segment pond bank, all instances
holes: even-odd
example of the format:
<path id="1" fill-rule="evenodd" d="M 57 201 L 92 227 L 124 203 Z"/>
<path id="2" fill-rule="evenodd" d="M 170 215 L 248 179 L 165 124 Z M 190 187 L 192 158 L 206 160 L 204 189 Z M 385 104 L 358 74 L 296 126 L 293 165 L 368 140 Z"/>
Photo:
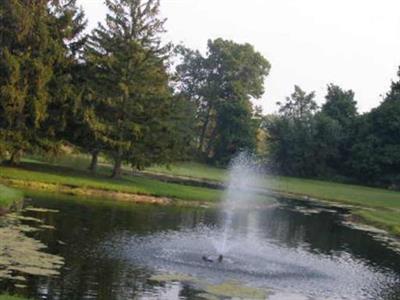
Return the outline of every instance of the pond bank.
<path id="1" fill-rule="evenodd" d="M 116 199 L 122 201 L 163 205 L 171 204 L 186 205 L 213 205 L 221 199 L 224 186 L 223 181 L 226 177 L 226 171 L 210 169 L 210 178 L 206 178 L 206 166 L 202 166 L 201 177 L 187 176 L 188 172 L 175 172 L 174 168 L 150 170 L 135 176 L 131 174 L 126 174 L 119 180 L 109 178 L 103 175 L 94 175 L 87 171 L 44 163 L 25 163 L 16 169 L 0 165 L 0 183 L 19 188 L 62 193 L 78 196 Z M 268 176 L 265 180 L 265 185 L 256 188 L 260 193 L 268 196 L 293 198 L 326 203 L 330 205 L 348 208 L 358 222 L 375 226 L 399 237 L 400 233 L 400 193 L 381 189 L 296 178 L 276 177 Z M 190 169 L 194 169 L 194 174 L 197 174 L 194 166 L 190 164 Z M 180 171 L 185 169 L 180 165 Z"/>

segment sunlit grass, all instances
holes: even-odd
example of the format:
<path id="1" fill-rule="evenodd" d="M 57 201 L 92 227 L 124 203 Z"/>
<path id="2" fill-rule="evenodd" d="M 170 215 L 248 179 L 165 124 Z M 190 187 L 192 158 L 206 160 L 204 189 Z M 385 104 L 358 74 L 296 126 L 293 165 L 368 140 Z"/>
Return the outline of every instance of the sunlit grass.
<path id="1" fill-rule="evenodd" d="M 31 161 L 30 163 L 25 162 L 18 168 L 4 166 L 0 166 L 0 177 L 4 178 L 53 184 L 67 185 L 72 187 L 89 188 L 112 191 L 174 198 L 185 200 L 210 201 L 217 201 L 220 197 L 221 191 L 199 187 L 189 186 L 163 182 L 156 180 L 138 176 L 126 175 L 119 179 L 113 179 L 103 174 L 92 175 L 89 171 L 50 165 L 46 163 L 36 162 Z"/>
<path id="2" fill-rule="evenodd" d="M 11 188 L 7 187 L 3 185 L 0 185 L 0 207 L 4 207 L 6 208 L 10 206 L 16 201 L 20 200 L 22 198 L 22 194 L 21 192 Z"/>
<path id="3" fill-rule="evenodd" d="M 146 170 L 148 171 L 158 173 L 185 177 L 202 179 L 216 181 L 222 181 L 226 180 L 228 171 L 226 169 L 218 168 L 210 166 L 203 164 L 192 162 L 187 162 L 185 163 L 181 163 L 168 166 L 154 166 Z"/>
<path id="4" fill-rule="evenodd" d="M 364 186 L 344 184 L 326 181 L 280 176 L 263 176 L 260 181 L 262 186 L 268 188 L 278 191 L 295 194 L 304 195 L 321 199 L 330 200 L 356 205 L 365 205 L 378 208 L 400 208 L 400 192 L 377 188 L 373 188 Z M 169 175 L 186 176 L 203 179 L 223 181 L 227 179 L 228 174 L 227 170 L 210 167 L 201 164 L 193 163 L 181 163 L 169 167 L 161 166 L 149 168 L 148 171 L 161 173 Z"/>
<path id="5" fill-rule="evenodd" d="M 20 297 L 18 296 L 4 295 L 0 295 L 0 300 L 30 300 L 27 298 Z"/>

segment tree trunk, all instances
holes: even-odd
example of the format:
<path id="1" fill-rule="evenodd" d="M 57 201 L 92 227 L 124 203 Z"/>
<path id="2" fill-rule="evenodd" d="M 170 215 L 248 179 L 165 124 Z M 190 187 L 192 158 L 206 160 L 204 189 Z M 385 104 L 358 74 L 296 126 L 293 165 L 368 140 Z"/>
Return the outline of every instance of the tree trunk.
<path id="1" fill-rule="evenodd" d="M 122 174 L 122 161 L 121 157 L 116 157 L 114 162 L 114 166 L 113 171 L 111 177 L 114 178 L 120 178 Z"/>
<path id="2" fill-rule="evenodd" d="M 217 130 L 217 126 L 215 125 L 210 136 L 210 139 L 209 139 L 206 151 L 207 158 L 211 158 L 211 153 L 212 149 L 215 145 L 214 140 L 216 138 Z"/>
<path id="3" fill-rule="evenodd" d="M 14 150 L 16 151 L 12 152 L 11 156 L 8 162 L 9 162 L 10 165 L 15 166 L 19 164 L 20 163 L 20 159 L 22 154 L 22 150 Z"/>
<path id="4" fill-rule="evenodd" d="M 201 154 L 203 152 L 203 148 L 205 137 L 206 132 L 208 127 L 210 116 L 211 108 L 209 105 L 207 112 L 206 118 L 202 127 L 202 129 L 199 144 L 198 150 Z"/>
<path id="5" fill-rule="evenodd" d="M 92 155 L 91 161 L 90 165 L 88 169 L 93 173 L 96 173 L 98 164 L 98 158 L 99 152 L 100 151 L 96 150 L 91 153 Z"/>

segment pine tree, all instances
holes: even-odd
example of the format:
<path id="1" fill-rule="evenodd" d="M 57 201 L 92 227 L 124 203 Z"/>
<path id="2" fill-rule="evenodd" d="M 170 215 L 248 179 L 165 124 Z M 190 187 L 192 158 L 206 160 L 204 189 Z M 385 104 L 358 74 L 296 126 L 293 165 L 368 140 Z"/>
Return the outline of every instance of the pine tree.
<path id="1" fill-rule="evenodd" d="M 126 161 L 137 167 L 165 158 L 165 154 L 157 145 L 162 145 L 164 138 L 168 136 L 168 116 L 170 112 L 171 91 L 168 86 L 168 76 L 166 70 L 166 54 L 169 48 L 161 46 L 160 35 L 163 31 L 164 21 L 158 18 L 159 8 L 159 1 L 151 0 L 146 1 L 136 0 L 107 0 L 106 4 L 110 12 L 107 16 L 105 25 L 101 25 L 92 32 L 86 52 L 86 60 L 93 69 L 93 79 L 89 85 L 94 97 L 88 98 L 87 109 L 85 113 L 85 121 L 90 132 L 95 136 L 101 147 L 114 161 L 114 167 L 112 177 L 120 177 L 122 162 Z"/>
<path id="2" fill-rule="evenodd" d="M 81 99 L 84 88 L 83 81 L 85 65 L 83 58 L 83 51 L 87 38 L 86 34 L 84 34 L 86 23 L 84 12 L 76 6 L 76 0 L 60 0 L 52 4 L 52 15 L 53 19 L 52 30 L 54 37 L 58 42 L 59 57 L 53 66 L 53 75 L 49 87 L 52 100 L 48 107 L 48 116 L 44 128 L 44 136 L 52 138 L 56 141 L 64 141 L 75 142 L 75 131 L 71 130 L 76 122 L 76 115 L 81 103 Z"/>
<path id="3" fill-rule="evenodd" d="M 2 152 L 9 152 L 10 162 L 14 164 L 18 162 L 21 155 L 24 151 L 55 151 L 59 139 L 64 138 L 67 121 L 67 116 L 70 116 L 77 93 L 73 80 L 74 68 L 78 62 L 79 52 L 86 40 L 80 37 L 85 25 L 83 12 L 76 7 L 75 0 L 39 1 L 3 0 L 0 10 L 0 76 L 0 136 Z"/>
<path id="4" fill-rule="evenodd" d="M 58 44 L 52 35 L 51 28 L 53 21 L 52 17 L 49 13 L 49 1 L 31 1 L 3 0 L 0 13 L 0 116 L 0 136 L 10 155 L 10 162 L 14 164 L 18 162 L 22 152 L 32 148 L 40 146 L 40 137 L 38 132 L 48 116 L 47 109 L 51 98 L 48 87 L 54 72 L 52 68 L 58 57 Z"/>

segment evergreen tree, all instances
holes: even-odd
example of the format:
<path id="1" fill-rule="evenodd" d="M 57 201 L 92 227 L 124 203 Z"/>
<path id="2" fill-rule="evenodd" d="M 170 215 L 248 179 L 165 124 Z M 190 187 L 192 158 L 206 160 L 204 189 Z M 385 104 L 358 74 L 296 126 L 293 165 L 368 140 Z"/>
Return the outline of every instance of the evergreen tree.
<path id="1" fill-rule="evenodd" d="M 0 10 L 0 118 L 0 137 L 3 141 L 2 143 L 10 154 L 10 162 L 14 164 L 18 162 L 23 151 L 44 146 L 47 138 L 41 134 L 45 120 L 49 117 L 48 108 L 51 98 L 49 87 L 53 74 L 53 66 L 63 56 L 59 41 L 52 32 L 55 21 L 49 9 L 51 2 L 46 0 L 36 1 L 3 0 Z"/>
<path id="2" fill-rule="evenodd" d="M 159 144 L 164 144 L 164 139 L 169 139 L 167 123 L 170 105 L 171 93 L 168 84 L 168 75 L 166 71 L 166 56 L 168 48 L 161 45 L 160 35 L 163 31 L 164 21 L 159 18 L 159 1 L 151 0 L 146 1 L 136 0 L 106 0 L 109 11 L 106 20 L 106 25 L 101 25 L 91 34 L 85 56 L 88 64 L 94 68 L 93 74 L 92 88 L 95 92 L 91 108 L 85 112 L 87 126 L 95 135 L 101 146 L 114 161 L 113 178 L 121 175 L 122 161 L 130 162 L 133 166 L 139 167 L 149 162 L 149 156 L 157 162 L 166 159 L 165 154 L 161 149 L 157 150 Z"/>
<path id="3" fill-rule="evenodd" d="M 52 26 L 52 32 L 55 39 L 59 41 L 59 50 L 60 56 L 53 66 L 53 75 L 50 82 L 49 89 L 52 100 L 49 104 L 48 109 L 48 117 L 43 128 L 46 130 L 43 134 L 53 138 L 57 141 L 77 142 L 74 138 L 76 132 L 72 130 L 73 125 L 76 121 L 77 111 L 80 107 L 82 94 L 84 89 L 83 80 L 87 74 L 83 74 L 85 69 L 85 64 L 83 58 L 83 51 L 87 38 L 86 34 L 84 34 L 86 23 L 84 12 L 76 6 L 76 0 L 61 0 L 53 2 L 51 9 L 54 22 Z"/>

